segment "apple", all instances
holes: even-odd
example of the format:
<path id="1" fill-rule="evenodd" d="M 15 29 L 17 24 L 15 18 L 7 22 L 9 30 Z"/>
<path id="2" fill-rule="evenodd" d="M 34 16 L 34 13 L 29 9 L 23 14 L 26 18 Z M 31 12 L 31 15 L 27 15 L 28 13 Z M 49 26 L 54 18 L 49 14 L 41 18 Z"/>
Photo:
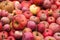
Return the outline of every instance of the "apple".
<path id="1" fill-rule="evenodd" d="M 28 19 L 33 15 L 30 11 L 26 11 L 23 13 L 26 18 Z"/>
<path id="2" fill-rule="evenodd" d="M 50 29 L 45 29 L 45 32 L 44 30 L 43 35 L 44 37 L 51 36 L 53 35 L 53 31 Z"/>
<path id="3" fill-rule="evenodd" d="M 44 8 L 50 8 L 52 4 L 52 2 L 50 2 L 54 0 L 52 0 L 44 0 L 43 5 Z"/>
<path id="4" fill-rule="evenodd" d="M 58 6 L 60 6 L 60 0 L 56 0 L 55 4 Z"/>
<path id="5" fill-rule="evenodd" d="M 3 30 L 8 31 L 12 30 L 11 29 L 9 24 L 5 24 L 3 27 Z"/>
<path id="6" fill-rule="evenodd" d="M 30 32 L 25 32 L 23 35 L 22 40 L 34 40 L 34 37 L 32 33 Z"/>
<path id="7" fill-rule="evenodd" d="M 16 39 L 12 36 L 10 36 L 6 39 L 9 40 L 14 40 Z"/>
<path id="8" fill-rule="evenodd" d="M 51 36 L 47 36 L 46 38 L 45 36 L 45 40 L 57 40 L 55 38 Z"/>
<path id="9" fill-rule="evenodd" d="M 22 14 L 18 15 L 15 15 L 13 19 L 12 24 L 13 28 L 19 30 L 24 29 L 27 23 L 27 21 L 26 17 Z"/>
<path id="10" fill-rule="evenodd" d="M 13 2 L 9 1 L 2 1 L 0 4 L 0 9 L 5 10 L 11 13 L 14 9 L 14 5 Z"/>
<path id="11" fill-rule="evenodd" d="M 40 11 L 40 8 L 38 7 L 34 4 L 32 4 L 29 9 L 32 14 L 35 15 Z"/>
<path id="12" fill-rule="evenodd" d="M 41 23 L 40 22 L 37 26 L 37 30 L 42 33 L 43 33 L 45 29 L 45 25 Z"/>
<path id="13" fill-rule="evenodd" d="M 54 34 L 54 37 L 57 39 L 55 40 L 60 40 L 60 33 L 58 32 Z"/>
<path id="14" fill-rule="evenodd" d="M 55 32 L 59 32 L 60 30 L 60 25 L 59 25 L 56 23 L 52 23 L 49 25 L 49 29 L 51 29 L 55 34 Z"/>
<path id="15" fill-rule="evenodd" d="M 44 24 L 46 30 L 47 27 L 48 29 L 49 27 L 49 23 L 46 21 L 42 21 L 39 23 Z"/>
<path id="16" fill-rule="evenodd" d="M 23 31 L 23 33 L 27 32 L 31 32 L 33 31 L 29 28 L 25 28 Z"/>
<path id="17" fill-rule="evenodd" d="M 1 16 L 3 17 L 7 17 L 9 15 L 8 11 L 4 10 L 1 10 Z"/>
<path id="18" fill-rule="evenodd" d="M 58 17 L 56 21 L 57 24 L 60 24 L 60 17 Z"/>
<path id="19" fill-rule="evenodd" d="M 36 26 L 36 23 L 33 21 L 28 21 L 27 26 L 29 28 L 33 30 L 35 30 Z"/>
<path id="20" fill-rule="evenodd" d="M 60 9 L 56 9 L 53 13 L 53 17 L 56 18 L 60 17 Z"/>
<path id="21" fill-rule="evenodd" d="M 32 17 L 31 15 L 30 20 L 36 22 L 34 23 L 39 23 L 40 21 L 39 17 L 33 16 Z"/>
<path id="22" fill-rule="evenodd" d="M 8 33 L 6 31 L 2 31 L 1 33 L 0 31 L 0 40 L 2 40 L 8 38 Z"/>
<path id="23" fill-rule="evenodd" d="M 17 40 L 18 39 L 22 38 L 22 34 L 23 36 L 22 31 L 15 31 L 14 36 Z"/>
<path id="24" fill-rule="evenodd" d="M 10 19 L 7 17 L 2 17 L 1 20 L 2 23 L 5 24 L 9 24 L 10 23 Z"/>
<path id="25" fill-rule="evenodd" d="M 51 4 L 51 8 L 53 11 L 57 9 L 57 5 L 55 4 L 53 4 L 52 6 Z"/>
<path id="26" fill-rule="evenodd" d="M 35 31 L 33 31 L 34 39 L 35 40 L 44 40 L 44 39 L 43 35 L 39 32 Z"/>
<path id="27" fill-rule="evenodd" d="M 47 18 L 47 21 L 50 23 L 54 23 L 55 22 L 55 18 L 51 16 Z"/>
<path id="28" fill-rule="evenodd" d="M 47 14 L 45 10 L 43 10 L 39 11 L 40 12 L 36 15 L 41 19 L 39 20 L 45 21 L 47 18 Z"/>

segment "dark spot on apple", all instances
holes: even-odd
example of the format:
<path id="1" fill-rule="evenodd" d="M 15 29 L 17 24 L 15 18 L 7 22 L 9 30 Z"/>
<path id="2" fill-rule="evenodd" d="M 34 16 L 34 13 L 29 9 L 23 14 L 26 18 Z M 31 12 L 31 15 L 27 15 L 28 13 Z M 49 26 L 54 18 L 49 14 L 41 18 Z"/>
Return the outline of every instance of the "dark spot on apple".
<path id="1" fill-rule="evenodd" d="M 12 40 L 12 38 L 9 39 Z"/>
<path id="2" fill-rule="evenodd" d="M 60 36 L 60 34 L 57 35 Z"/>
<path id="3" fill-rule="evenodd" d="M 19 23 L 16 21 L 15 22 L 18 26 Z"/>
<path id="4" fill-rule="evenodd" d="M 45 31 L 48 32 L 48 30 Z"/>
<path id="5" fill-rule="evenodd" d="M 53 39 L 48 39 L 51 40 Z"/>

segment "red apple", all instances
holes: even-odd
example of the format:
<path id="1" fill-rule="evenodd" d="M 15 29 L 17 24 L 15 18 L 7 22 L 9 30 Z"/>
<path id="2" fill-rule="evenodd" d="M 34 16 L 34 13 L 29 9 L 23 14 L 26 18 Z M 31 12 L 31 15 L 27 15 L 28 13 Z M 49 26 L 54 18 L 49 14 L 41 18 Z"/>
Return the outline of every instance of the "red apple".
<path id="1" fill-rule="evenodd" d="M 44 30 L 43 35 L 44 37 L 51 36 L 53 35 L 53 31 L 50 29 L 45 29 L 45 32 Z"/>
<path id="2" fill-rule="evenodd" d="M 10 36 L 6 39 L 9 40 L 14 40 L 16 39 L 12 36 Z"/>
<path id="3" fill-rule="evenodd" d="M 60 17 L 58 17 L 56 21 L 57 24 L 60 24 Z"/>
<path id="4" fill-rule="evenodd" d="M 29 28 L 33 30 L 35 30 L 36 26 L 36 23 L 33 21 L 28 21 L 27 26 Z"/>
<path id="5" fill-rule="evenodd" d="M 45 28 L 49 28 L 49 23 L 46 21 L 42 21 L 39 23 L 44 24 Z"/>
<path id="6" fill-rule="evenodd" d="M 56 0 L 55 4 L 58 6 L 60 6 L 60 0 Z"/>
<path id="7" fill-rule="evenodd" d="M 55 32 L 59 32 L 60 30 L 60 25 L 59 25 L 56 23 L 52 23 L 49 25 L 49 29 L 51 29 L 55 34 Z"/>
<path id="8" fill-rule="evenodd" d="M 51 16 L 47 18 L 47 21 L 50 23 L 54 23 L 55 22 L 55 18 Z"/>
<path id="9" fill-rule="evenodd" d="M 57 40 L 55 38 L 51 36 L 47 36 L 46 38 L 45 36 L 45 40 Z"/>
<path id="10" fill-rule="evenodd" d="M 31 15 L 30 20 L 36 22 L 34 23 L 39 23 L 40 21 L 39 17 L 33 16 L 32 17 Z"/>
<path id="11" fill-rule="evenodd" d="M 5 24 L 3 27 L 3 30 L 8 31 L 12 30 L 11 29 L 9 24 Z"/>
<path id="12" fill-rule="evenodd" d="M 2 17 L 1 20 L 2 23 L 5 24 L 9 24 L 10 23 L 10 19 L 7 17 Z"/>
<path id="13" fill-rule="evenodd" d="M 45 29 L 45 25 L 41 23 L 39 23 L 37 27 L 37 30 L 42 33 L 43 33 Z"/>
<path id="14" fill-rule="evenodd" d="M 2 31 L 3 25 L 0 21 L 0 31 Z"/>
<path id="15" fill-rule="evenodd" d="M 47 14 L 45 10 L 41 10 L 37 15 L 40 19 L 41 20 L 43 21 L 47 19 Z"/>
<path id="16" fill-rule="evenodd" d="M 15 15 L 13 19 L 12 24 L 13 28 L 17 29 L 18 30 L 22 29 L 26 26 L 27 22 L 27 21 L 26 17 L 22 14 L 18 15 Z"/>
<path id="17" fill-rule="evenodd" d="M 60 17 L 60 9 L 56 9 L 53 13 L 53 17 L 56 18 Z"/>
<path id="18" fill-rule="evenodd" d="M 23 33 L 27 32 L 31 32 L 33 31 L 29 28 L 25 28 L 23 31 Z"/>
<path id="19" fill-rule="evenodd" d="M 26 11 L 23 13 L 26 18 L 28 19 L 33 15 L 30 11 Z"/>
<path id="20" fill-rule="evenodd" d="M 39 32 L 33 31 L 34 39 L 35 40 L 44 40 L 44 39 L 43 35 Z"/>
<path id="21" fill-rule="evenodd" d="M 60 33 L 58 32 L 54 34 L 54 37 L 57 39 L 55 40 L 60 40 Z"/>
<path id="22" fill-rule="evenodd" d="M 30 32 L 25 32 L 23 35 L 22 40 L 34 40 L 34 37 L 32 33 Z"/>

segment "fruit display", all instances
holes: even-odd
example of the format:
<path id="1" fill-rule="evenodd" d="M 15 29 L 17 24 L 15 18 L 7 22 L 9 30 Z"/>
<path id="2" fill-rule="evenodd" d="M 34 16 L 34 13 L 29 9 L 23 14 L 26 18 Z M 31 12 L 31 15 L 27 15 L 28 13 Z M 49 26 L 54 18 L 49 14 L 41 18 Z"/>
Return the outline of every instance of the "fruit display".
<path id="1" fill-rule="evenodd" d="M 0 40 L 60 40 L 60 0 L 0 0 Z"/>

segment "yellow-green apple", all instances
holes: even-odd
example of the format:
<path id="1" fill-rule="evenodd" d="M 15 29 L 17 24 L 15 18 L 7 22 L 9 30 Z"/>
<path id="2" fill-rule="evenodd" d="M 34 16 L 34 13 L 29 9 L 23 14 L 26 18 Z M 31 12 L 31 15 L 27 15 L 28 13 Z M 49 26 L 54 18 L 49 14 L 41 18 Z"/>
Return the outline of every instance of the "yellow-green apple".
<path id="1" fill-rule="evenodd" d="M 31 13 L 35 15 L 40 11 L 40 8 L 34 4 L 32 5 L 31 5 L 29 9 L 31 11 L 29 12 L 33 12 Z"/>

